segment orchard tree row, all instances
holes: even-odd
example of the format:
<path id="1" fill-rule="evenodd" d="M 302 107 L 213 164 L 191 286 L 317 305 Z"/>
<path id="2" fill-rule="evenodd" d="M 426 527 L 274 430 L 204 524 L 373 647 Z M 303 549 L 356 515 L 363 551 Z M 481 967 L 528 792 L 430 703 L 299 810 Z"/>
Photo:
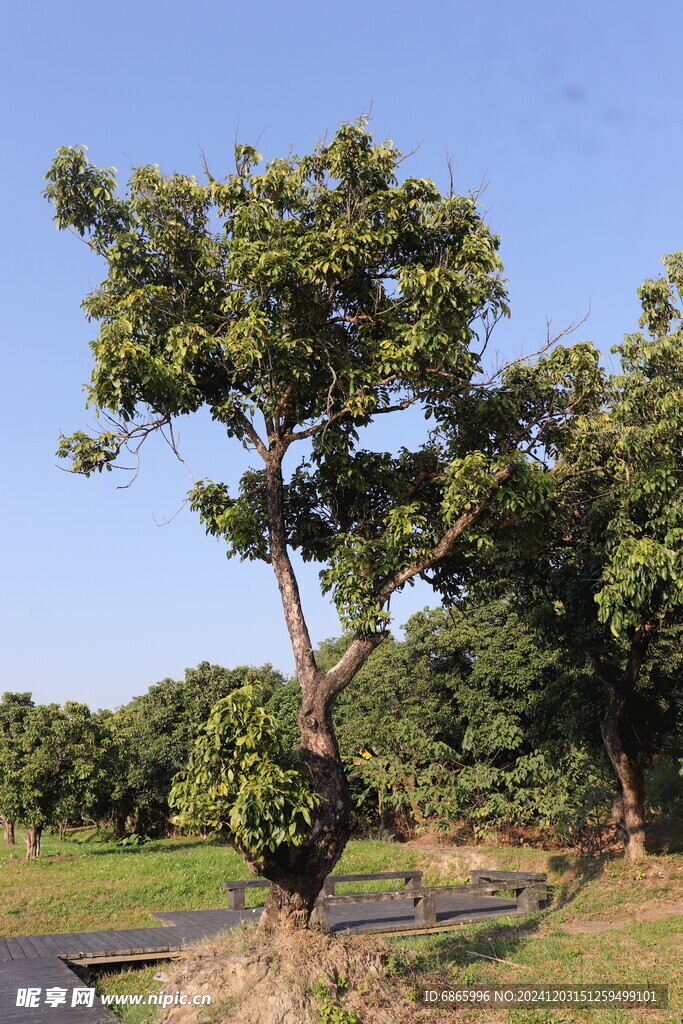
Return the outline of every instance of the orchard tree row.
<path id="1" fill-rule="evenodd" d="M 285 679 L 268 665 L 256 669 L 242 667 L 229 670 L 203 663 L 186 671 L 184 682 L 167 679 L 151 687 L 147 693 L 114 712 L 107 710 L 94 712 L 86 705 L 69 701 L 63 706 L 34 704 L 30 693 L 5 693 L 0 701 L 0 817 L 4 824 L 6 842 L 14 844 L 16 825 L 26 828 L 27 858 L 38 857 L 43 829 L 52 828 L 63 838 L 69 827 L 88 823 L 109 825 L 118 839 L 132 832 L 159 836 L 173 830 L 169 818 L 168 795 L 173 777 L 186 763 L 199 726 L 205 721 L 216 701 L 258 677 L 264 699 Z"/>
<path id="2" fill-rule="evenodd" d="M 572 662 L 568 651 L 535 626 L 533 618 L 510 598 L 421 612 L 408 620 L 403 641 L 389 637 L 358 672 L 353 698 L 344 693 L 335 706 L 334 723 L 361 833 L 409 837 L 426 827 L 471 842 L 504 834 L 530 842 L 555 842 L 595 853 L 615 838 L 611 809 L 616 783 L 599 731 L 608 707 L 587 663 Z M 216 705 L 224 706 L 250 686 L 253 706 L 274 719 L 283 752 L 297 747 L 301 694 L 297 679 L 288 680 L 270 666 L 228 669 L 203 663 L 179 681 L 165 679 L 118 710 L 93 713 L 84 704 L 34 706 L 29 694 L 5 694 L 0 703 L 0 812 L 10 844 L 18 823 L 26 829 L 27 857 L 38 855 L 42 830 L 49 826 L 63 838 L 69 828 L 95 822 L 123 840 L 130 835 L 161 837 L 177 830 L 170 795 L 174 779 L 185 771 L 200 731 Z M 679 774 L 683 756 L 683 655 L 674 632 L 661 636 L 641 677 L 629 727 L 639 738 L 638 767 L 650 781 L 650 814 L 670 814 L 683 800 L 683 782 Z M 338 660 L 351 638 L 326 641 L 315 653 L 321 666 Z M 205 813 L 193 826 L 206 832 L 224 829 L 225 821 Z"/>

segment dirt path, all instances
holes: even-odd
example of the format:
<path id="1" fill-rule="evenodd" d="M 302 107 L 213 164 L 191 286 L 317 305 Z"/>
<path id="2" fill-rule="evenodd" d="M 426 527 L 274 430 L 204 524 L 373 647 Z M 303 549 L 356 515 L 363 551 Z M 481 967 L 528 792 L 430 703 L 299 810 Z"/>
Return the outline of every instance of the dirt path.
<path id="1" fill-rule="evenodd" d="M 627 915 L 615 921 L 594 920 L 590 921 L 568 922 L 557 925 L 564 932 L 570 934 L 597 933 L 602 931 L 618 929 L 627 924 L 660 920 L 670 916 L 683 915 L 683 900 L 654 903 L 647 903 L 633 909 L 633 913 Z"/>

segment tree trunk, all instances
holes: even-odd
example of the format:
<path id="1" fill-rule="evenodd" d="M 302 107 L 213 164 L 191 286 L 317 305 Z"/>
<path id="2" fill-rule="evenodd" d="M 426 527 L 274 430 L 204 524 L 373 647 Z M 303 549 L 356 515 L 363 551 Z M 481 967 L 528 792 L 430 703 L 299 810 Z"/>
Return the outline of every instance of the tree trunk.
<path id="1" fill-rule="evenodd" d="M 269 450 L 262 452 L 266 466 L 269 556 L 277 581 L 302 693 L 302 707 L 298 719 L 301 736 L 301 746 L 309 773 L 312 788 L 322 799 L 312 815 L 312 825 L 301 847 L 283 846 L 258 860 L 246 858 L 252 869 L 272 882 L 260 922 L 260 929 L 265 932 L 305 928 L 327 875 L 333 870 L 348 840 L 356 819 L 332 723 L 332 709 L 337 695 L 348 683 L 373 649 L 384 639 L 385 634 L 355 639 L 336 667 L 327 673 L 319 671 L 314 656 L 309 632 L 303 613 L 298 585 L 289 555 L 284 509 L 284 489 L 281 466 L 286 446 L 269 430 Z"/>
<path id="2" fill-rule="evenodd" d="M 613 766 L 617 779 L 616 795 L 612 810 L 612 817 L 621 837 L 626 857 L 633 862 L 646 857 L 645 836 L 645 787 L 638 740 L 629 720 L 629 705 L 639 679 L 642 666 L 654 629 L 647 625 L 637 629 L 633 637 L 625 670 L 621 672 L 594 655 L 591 660 L 595 673 L 607 689 L 608 703 L 600 728 L 606 752 Z"/>
<path id="3" fill-rule="evenodd" d="M 344 849 L 356 820 L 342 763 L 338 757 L 323 757 L 303 747 L 313 790 L 323 798 L 312 814 L 312 823 L 307 837 L 301 846 L 283 846 L 262 858 L 259 864 L 250 864 L 254 870 L 271 881 L 259 927 L 263 933 L 307 928 L 316 899 L 322 890 L 326 876 L 332 872 Z"/>
<path id="4" fill-rule="evenodd" d="M 111 821 L 115 838 L 120 839 L 125 838 L 126 832 L 127 814 L 117 809 L 112 812 Z"/>
<path id="5" fill-rule="evenodd" d="M 294 930 L 307 927 L 316 899 L 321 891 L 326 876 L 332 872 L 346 845 L 356 820 L 343 765 L 339 756 L 325 756 L 317 754 L 304 747 L 306 759 L 313 789 L 322 796 L 322 801 L 313 813 L 311 830 L 301 847 L 282 847 L 252 866 L 272 882 L 260 922 L 260 929 L 264 932 L 279 930 Z M 331 732 L 328 737 L 334 742 L 334 736 Z"/>
<path id="6" fill-rule="evenodd" d="M 14 845 L 15 841 L 14 822 L 9 820 L 5 820 L 4 825 L 5 837 L 5 841 L 7 845 Z"/>
<path id="7" fill-rule="evenodd" d="M 26 859 L 34 859 L 38 857 L 40 853 L 42 827 L 30 827 L 25 837 L 26 849 Z"/>
<path id="8" fill-rule="evenodd" d="M 646 857 L 644 824 L 645 820 L 645 796 L 643 771 L 629 741 L 628 730 L 624 721 L 624 714 L 628 696 L 616 687 L 612 687 L 607 709 L 601 725 L 601 733 L 606 751 L 617 775 L 617 793 L 612 809 L 612 816 L 624 846 L 624 852 L 629 860 L 636 861 Z"/>

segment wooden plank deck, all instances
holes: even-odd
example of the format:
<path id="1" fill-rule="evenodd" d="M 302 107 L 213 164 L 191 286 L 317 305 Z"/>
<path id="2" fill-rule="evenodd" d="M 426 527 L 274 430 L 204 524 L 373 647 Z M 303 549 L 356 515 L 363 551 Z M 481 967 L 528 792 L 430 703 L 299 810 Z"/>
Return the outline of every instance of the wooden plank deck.
<path id="1" fill-rule="evenodd" d="M 3 1024 L 120 1024 L 119 1020 L 95 996 L 93 1007 L 81 1005 L 71 1007 L 72 989 L 87 987 L 63 961 L 57 957 L 43 958 L 35 956 L 19 960 L 10 959 L 0 963 L 0 1019 Z M 39 1006 L 17 1006 L 17 995 L 18 989 L 38 989 Z M 48 988 L 58 988 L 66 991 L 66 1003 L 58 1006 L 45 1005 L 45 993 Z"/>
<path id="2" fill-rule="evenodd" d="M 22 936 L 0 939 L 0 1021 L 5 1024 L 114 1024 L 118 1019 L 96 1000 L 93 1007 L 69 1005 L 73 987 L 85 987 L 65 962 L 102 963 L 138 958 L 161 959 L 178 952 L 190 943 L 233 928 L 238 923 L 258 920 L 262 907 L 243 910 L 224 909 L 159 913 L 152 915 L 162 923 L 152 928 Z M 350 903 L 330 906 L 331 932 L 388 933 L 415 929 L 413 892 L 405 898 L 382 902 Z M 456 893 L 437 895 L 437 928 L 453 927 L 466 922 L 517 913 L 516 901 L 511 898 Z M 17 989 L 41 988 L 41 1004 L 37 1007 L 16 1006 Z M 68 990 L 67 1006 L 45 1006 L 43 999 L 46 988 L 56 987 Z"/>
<path id="3" fill-rule="evenodd" d="M 0 939 L 0 963 L 57 957 L 75 961 L 82 959 L 163 954 L 179 951 L 190 942 L 233 928 L 236 924 L 258 920 L 262 907 L 237 910 L 221 909 L 197 911 L 161 912 L 153 915 L 163 924 L 149 928 L 89 932 L 53 933 Z M 331 931 L 383 931 L 400 930 L 413 924 L 413 893 L 405 898 L 384 902 L 351 903 L 330 907 Z M 455 894 L 440 894 L 437 898 L 437 926 L 457 925 L 466 921 L 516 913 L 516 903 L 511 897 Z"/>
<path id="4" fill-rule="evenodd" d="M 395 931 L 415 930 L 414 905 L 412 896 L 405 900 L 394 900 L 386 902 L 349 904 L 341 906 L 330 906 L 330 932 L 335 933 L 343 932 L 388 933 Z M 438 895 L 436 905 L 437 928 L 455 927 L 466 922 L 517 914 L 515 898 L 486 896 L 457 895 Z"/>

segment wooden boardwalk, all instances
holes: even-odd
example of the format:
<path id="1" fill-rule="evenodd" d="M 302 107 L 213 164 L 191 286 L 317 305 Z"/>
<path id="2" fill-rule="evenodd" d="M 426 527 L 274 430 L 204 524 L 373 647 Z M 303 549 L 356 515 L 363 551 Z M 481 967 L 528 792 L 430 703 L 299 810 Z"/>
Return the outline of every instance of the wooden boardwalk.
<path id="1" fill-rule="evenodd" d="M 89 965 L 137 960 L 161 959 L 179 952 L 188 944 L 232 928 L 239 923 L 259 920 L 261 907 L 243 910 L 214 910 L 159 913 L 153 914 L 163 925 L 150 928 L 36 935 L 0 939 L 0 1023 L 7 1024 L 110 1024 L 118 1019 L 95 998 L 93 1006 L 71 1006 L 72 990 L 85 986 L 67 964 Z M 331 932 L 388 933 L 414 929 L 413 898 L 403 900 L 330 907 Z M 470 921 L 515 914 L 517 910 L 514 898 L 443 894 L 437 899 L 437 927 L 448 928 Z M 17 1005 L 17 991 L 40 988 L 40 1006 Z M 67 1003 L 54 1006 L 44 1004 L 46 992 L 50 988 L 67 989 Z"/>
<path id="2" fill-rule="evenodd" d="M 48 958 L 36 957 L 0 962 L 0 1021 L 4 1024 L 101 1024 L 121 1023 L 95 996 L 92 1007 L 85 1005 L 71 1006 L 73 989 L 86 987 L 62 959 L 54 956 Z M 51 1006 L 45 1002 L 46 992 L 51 989 L 58 989 L 65 994 L 66 1005 Z M 17 994 L 21 989 L 25 993 L 35 992 L 39 1005 L 17 1005 Z"/>

